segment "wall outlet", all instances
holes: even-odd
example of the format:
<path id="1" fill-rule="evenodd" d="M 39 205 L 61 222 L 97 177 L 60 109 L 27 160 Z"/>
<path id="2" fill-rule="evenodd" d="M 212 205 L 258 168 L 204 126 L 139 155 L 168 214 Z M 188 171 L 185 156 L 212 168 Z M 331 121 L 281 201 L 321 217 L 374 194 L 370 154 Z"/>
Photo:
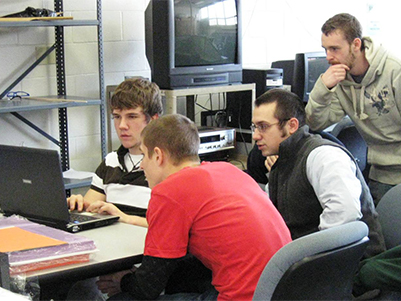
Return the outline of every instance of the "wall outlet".
<path id="1" fill-rule="evenodd" d="M 44 65 L 55 64 L 56 62 L 55 54 L 55 50 L 53 51 L 39 64 Z M 50 47 L 44 46 L 37 46 L 36 48 L 35 46 L 36 59 L 39 59 L 49 48 Z"/>

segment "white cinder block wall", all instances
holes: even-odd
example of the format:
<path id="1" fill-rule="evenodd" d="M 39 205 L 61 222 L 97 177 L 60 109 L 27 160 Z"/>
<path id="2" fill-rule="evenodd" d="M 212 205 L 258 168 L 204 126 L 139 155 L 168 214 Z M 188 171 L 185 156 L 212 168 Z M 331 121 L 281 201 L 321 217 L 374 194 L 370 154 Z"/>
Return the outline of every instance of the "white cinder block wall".
<path id="1" fill-rule="evenodd" d="M 398 22 L 398 18 L 389 18 L 388 14 L 399 9 L 388 9 L 396 5 L 393 1 L 343 0 L 336 1 L 335 7 L 328 7 L 327 2 L 316 0 L 301 1 L 297 0 L 242 0 L 243 12 L 243 63 L 246 68 L 269 68 L 273 60 L 293 59 L 297 52 L 320 51 L 320 28 L 325 20 L 336 13 L 345 11 L 356 15 L 363 24 L 366 34 L 381 34 L 390 41 L 395 40 L 390 32 L 394 25 L 388 22 Z M 144 11 L 149 0 L 103 0 L 102 7 L 104 38 L 104 76 L 106 85 L 115 85 L 123 81 L 125 76 L 142 76 L 150 78 L 150 70 L 145 54 L 144 29 Z M 65 48 L 67 81 L 66 86 L 68 94 L 90 97 L 98 97 L 98 89 L 96 27 L 65 27 Z M 50 46 L 54 41 L 54 28 L 0 28 L 0 92 L 15 80 L 25 68 L 33 63 L 36 58 L 37 47 Z M 99 109 L 95 106 L 68 109 L 71 168 L 79 170 L 94 171 L 101 159 L 100 142 Z M 57 149 L 57 147 L 10 114 L 0 114 L 0 143 Z M 55 65 L 50 62 L 37 66 L 13 91 L 22 90 L 36 96 L 56 94 Z M 64 0 L 64 11 L 66 16 L 72 16 L 76 19 L 96 19 L 96 0 Z M 47 111 L 23 112 L 22 115 L 58 139 L 57 109 Z M 0 16 L 23 10 L 28 6 L 53 9 L 53 0 L 0 0 Z M 113 148 L 118 147 L 118 140 L 114 135 L 113 140 Z M 385 10 L 386 14 L 381 14 L 383 6 Z"/>

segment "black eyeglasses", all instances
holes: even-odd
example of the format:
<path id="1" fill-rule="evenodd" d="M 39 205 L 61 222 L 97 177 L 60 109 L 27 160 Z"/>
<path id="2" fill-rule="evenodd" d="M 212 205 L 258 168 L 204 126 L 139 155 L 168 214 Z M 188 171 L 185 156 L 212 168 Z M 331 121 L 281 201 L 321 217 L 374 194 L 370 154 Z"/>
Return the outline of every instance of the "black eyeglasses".
<path id="1" fill-rule="evenodd" d="M 255 125 L 253 122 L 250 127 L 252 132 L 253 133 L 254 133 L 256 129 L 261 133 L 265 133 L 267 130 L 273 126 L 281 123 L 290 120 L 289 118 L 285 119 L 284 119 L 275 123 L 270 124 L 266 123 L 262 123 Z"/>
<path id="2" fill-rule="evenodd" d="M 10 91 L 12 92 L 8 92 L 6 96 L 7 96 L 9 100 L 13 100 L 13 99 L 17 98 L 21 99 L 22 97 L 26 97 L 30 96 L 30 94 L 26 92 L 22 91 Z"/>

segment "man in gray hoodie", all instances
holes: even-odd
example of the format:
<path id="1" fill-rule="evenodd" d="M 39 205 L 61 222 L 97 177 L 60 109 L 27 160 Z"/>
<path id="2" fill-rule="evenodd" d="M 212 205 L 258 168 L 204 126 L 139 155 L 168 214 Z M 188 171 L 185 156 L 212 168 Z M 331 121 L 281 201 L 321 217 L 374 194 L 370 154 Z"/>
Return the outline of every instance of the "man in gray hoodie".
<path id="1" fill-rule="evenodd" d="M 392 187 L 401 182 L 401 61 L 392 55 L 380 45 L 375 45 L 369 37 L 362 37 L 362 29 L 360 24 L 354 16 L 343 13 L 334 16 L 325 22 L 322 28 L 322 47 L 326 50 L 327 60 L 331 65 L 325 73 L 320 76 L 313 89 L 306 107 L 307 122 L 312 130 L 322 130 L 339 121 L 346 115 L 350 117 L 368 145 L 368 162 L 371 166 L 369 174 L 369 186 L 376 205 L 384 194 Z"/>

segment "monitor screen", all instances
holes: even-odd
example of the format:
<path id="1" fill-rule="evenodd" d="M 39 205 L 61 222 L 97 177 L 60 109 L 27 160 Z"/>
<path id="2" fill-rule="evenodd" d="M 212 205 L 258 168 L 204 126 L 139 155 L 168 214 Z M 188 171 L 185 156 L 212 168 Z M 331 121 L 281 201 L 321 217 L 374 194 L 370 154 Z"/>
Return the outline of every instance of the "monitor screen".
<path id="1" fill-rule="evenodd" d="M 182 1 L 175 1 L 174 6 L 175 47 L 175 67 L 198 66 L 209 65 L 232 64 L 236 63 L 237 53 L 237 34 L 238 26 L 236 0 L 222 0 L 204 1 L 184 0 Z"/>
<path id="2" fill-rule="evenodd" d="M 305 102 L 307 102 L 309 98 L 309 95 L 313 88 L 320 75 L 326 71 L 330 65 L 327 61 L 325 52 L 307 52 L 296 54 L 294 65 L 294 73 L 293 80 L 292 91 L 296 94 Z"/>
<path id="3" fill-rule="evenodd" d="M 308 97 L 315 84 L 320 75 L 326 71 L 330 65 L 329 64 L 325 56 L 319 56 L 315 57 L 311 56 L 313 57 L 307 57 L 307 67 L 308 65 L 307 71 L 308 69 L 307 75 L 306 73 L 307 77 L 306 89 L 305 93 L 306 93 Z"/>

